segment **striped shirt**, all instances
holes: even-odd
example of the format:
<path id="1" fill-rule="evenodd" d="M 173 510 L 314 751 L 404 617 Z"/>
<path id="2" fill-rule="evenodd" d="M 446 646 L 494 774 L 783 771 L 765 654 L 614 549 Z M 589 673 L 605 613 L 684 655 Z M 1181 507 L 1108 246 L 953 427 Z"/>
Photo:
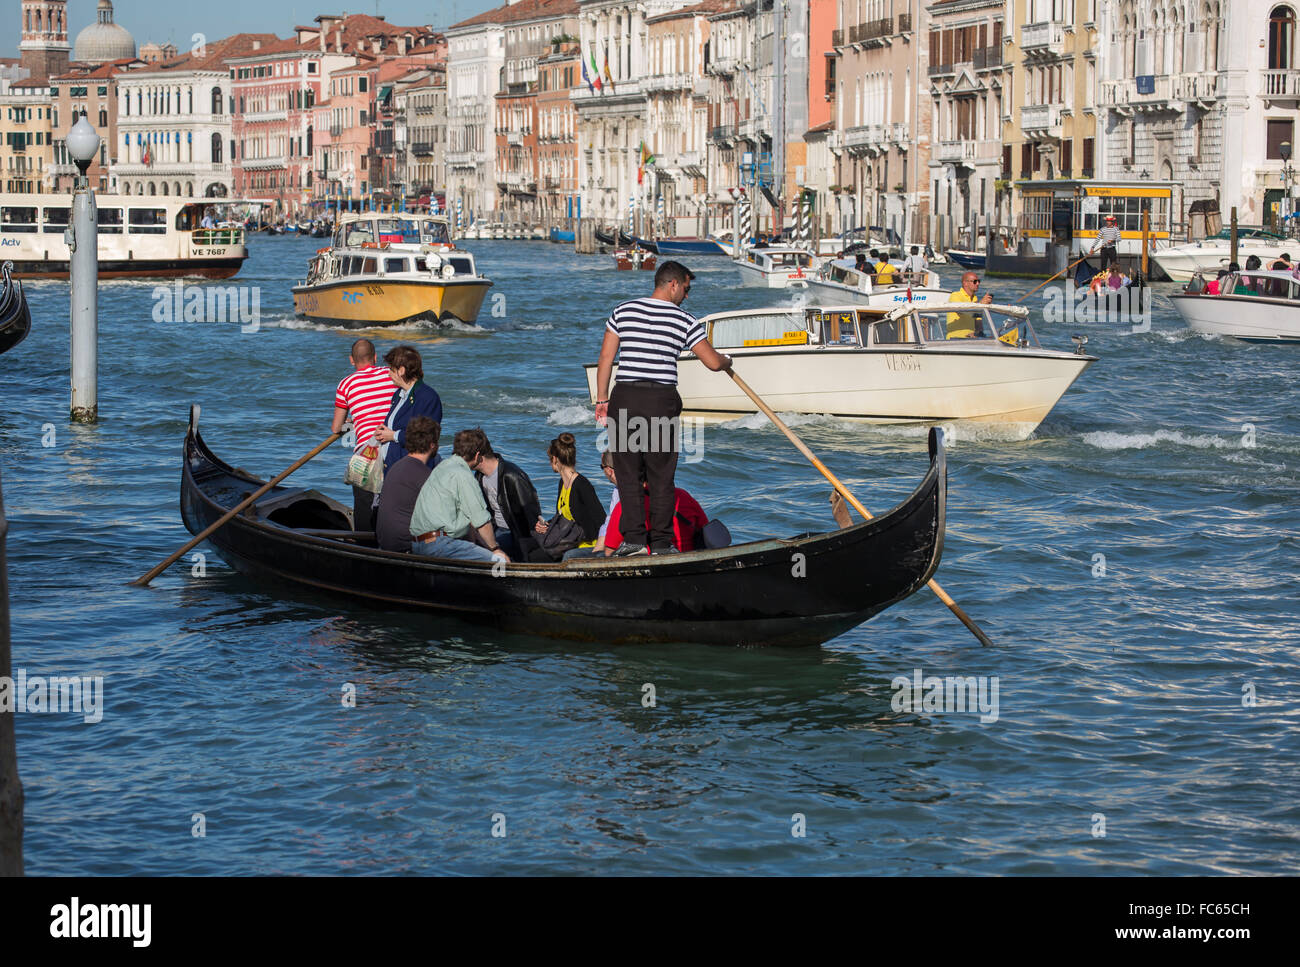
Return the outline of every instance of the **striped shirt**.
<path id="1" fill-rule="evenodd" d="M 1118 227 L 1111 225 L 1106 225 L 1100 229 L 1096 240 L 1094 244 L 1094 248 L 1099 245 L 1105 247 L 1113 247 L 1121 240 L 1121 232 Z"/>
<path id="2" fill-rule="evenodd" d="M 705 338 L 704 327 L 694 316 L 670 302 L 647 297 L 624 302 L 615 308 L 607 323 L 607 329 L 619 338 L 618 368 L 616 382 L 647 380 L 675 386 L 677 382 L 677 359 L 682 350 L 692 348 Z"/>
<path id="3" fill-rule="evenodd" d="M 383 426 L 391 404 L 395 389 L 386 367 L 372 366 L 353 373 L 342 380 L 336 390 L 335 406 L 349 411 L 355 432 L 354 452 L 358 452 L 365 446 L 369 445 L 374 432 Z"/>

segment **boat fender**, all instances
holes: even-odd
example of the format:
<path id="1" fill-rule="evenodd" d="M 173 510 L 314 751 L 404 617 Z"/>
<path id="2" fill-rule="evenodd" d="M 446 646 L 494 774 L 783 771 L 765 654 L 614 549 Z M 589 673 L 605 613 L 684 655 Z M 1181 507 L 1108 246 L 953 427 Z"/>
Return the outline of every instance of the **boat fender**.
<path id="1" fill-rule="evenodd" d="M 731 545 L 732 539 L 728 529 L 722 521 L 714 519 L 709 521 L 699 534 L 699 544 L 706 549 L 724 548 Z"/>

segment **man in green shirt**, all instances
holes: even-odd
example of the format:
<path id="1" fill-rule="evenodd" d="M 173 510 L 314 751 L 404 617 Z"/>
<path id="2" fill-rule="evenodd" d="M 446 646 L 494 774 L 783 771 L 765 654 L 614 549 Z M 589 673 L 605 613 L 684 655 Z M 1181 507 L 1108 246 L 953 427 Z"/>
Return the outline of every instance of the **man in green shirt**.
<path id="1" fill-rule="evenodd" d="M 418 555 L 459 560 L 491 562 L 495 560 L 508 561 L 506 554 L 499 548 L 480 486 L 464 458 L 474 450 L 474 440 L 462 430 L 454 437 L 453 454 L 435 467 L 421 488 L 411 518 L 412 551 Z M 476 530 L 485 545 L 480 546 L 467 537 Z"/>

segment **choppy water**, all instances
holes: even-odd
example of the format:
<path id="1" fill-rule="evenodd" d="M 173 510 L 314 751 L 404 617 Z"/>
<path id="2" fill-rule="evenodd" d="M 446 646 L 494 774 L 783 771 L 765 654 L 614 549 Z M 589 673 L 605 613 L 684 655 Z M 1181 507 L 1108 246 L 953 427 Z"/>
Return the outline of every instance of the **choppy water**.
<path id="1" fill-rule="evenodd" d="M 257 585 L 209 555 L 206 578 L 178 564 L 145 591 L 124 585 L 187 540 L 177 508 L 180 448 L 190 401 L 202 403 L 205 438 L 230 462 L 267 477 L 325 438 L 352 334 L 294 321 L 289 293 L 316 241 L 256 238 L 240 284 L 260 287 L 261 324 L 154 322 L 153 285 L 118 281 L 101 286 L 100 424 L 68 425 L 67 284 L 29 284 L 35 327 L 25 344 L 1 358 L 0 459 L 8 517 L 15 665 L 31 675 L 104 675 L 102 722 L 67 714 L 19 714 L 18 747 L 27 800 L 26 866 L 31 873 L 947 873 L 1294 873 L 1300 853 L 1297 760 L 1300 617 L 1300 429 L 1295 382 L 1300 347 L 1255 347 L 1188 333 L 1161 297 L 1150 333 L 1099 326 L 1039 325 L 1045 343 L 1069 349 L 1069 332 L 1087 331 L 1100 358 L 1029 441 L 1011 443 L 962 434 L 950 454 L 949 528 L 938 579 L 998 643 L 982 650 L 928 590 L 820 649 L 743 651 L 706 647 L 597 647 L 507 636 L 411 615 L 388 615 Z M 582 468 L 599 481 L 581 363 L 595 358 L 608 308 L 649 282 L 546 243 L 471 242 L 505 306 L 464 332 L 377 331 L 380 348 L 415 341 L 445 405 L 448 430 L 482 423 L 496 446 L 552 493 L 544 446 L 561 429 L 579 431 Z M 756 417 L 707 429 L 705 462 L 682 468 L 680 479 L 741 539 L 830 527 L 826 485 L 774 429 Z M 871 509 L 888 509 L 925 472 L 924 434 L 803 416 L 791 422 Z M 998 677 L 998 718 L 894 710 L 892 679 L 928 675 Z M 720 259 L 703 261 L 687 307 L 699 313 L 771 302 L 782 296 L 737 286 L 737 275 Z M 345 496 L 338 454 L 309 463 L 294 479 Z M 1036 283 L 997 280 L 988 284 L 1007 302 Z M 357 686 L 357 707 L 342 707 L 343 683 Z M 642 707 L 644 684 L 655 685 L 656 707 Z"/>

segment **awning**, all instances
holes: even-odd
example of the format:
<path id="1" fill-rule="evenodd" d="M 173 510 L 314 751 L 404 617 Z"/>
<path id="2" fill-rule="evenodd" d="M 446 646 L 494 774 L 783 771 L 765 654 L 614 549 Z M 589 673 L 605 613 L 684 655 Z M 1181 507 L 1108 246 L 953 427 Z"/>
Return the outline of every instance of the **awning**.
<path id="1" fill-rule="evenodd" d="M 381 102 L 385 102 L 390 98 L 393 87 L 390 83 L 389 85 L 383 85 L 380 90 L 379 95 L 379 99 Z"/>

